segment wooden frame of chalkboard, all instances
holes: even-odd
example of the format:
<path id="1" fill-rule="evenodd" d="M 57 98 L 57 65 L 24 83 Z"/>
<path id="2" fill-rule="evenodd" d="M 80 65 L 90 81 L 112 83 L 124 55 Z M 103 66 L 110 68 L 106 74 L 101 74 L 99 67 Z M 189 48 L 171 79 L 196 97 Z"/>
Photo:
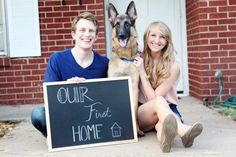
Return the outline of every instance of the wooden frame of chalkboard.
<path id="1" fill-rule="evenodd" d="M 49 152 L 73 149 L 80 148 L 118 144 L 136 142 L 138 141 L 134 107 L 132 96 L 132 92 L 131 77 L 116 77 L 114 78 L 89 79 L 80 83 L 70 83 L 66 81 L 43 83 L 44 96 L 47 130 L 48 135 L 47 138 L 48 148 Z"/>

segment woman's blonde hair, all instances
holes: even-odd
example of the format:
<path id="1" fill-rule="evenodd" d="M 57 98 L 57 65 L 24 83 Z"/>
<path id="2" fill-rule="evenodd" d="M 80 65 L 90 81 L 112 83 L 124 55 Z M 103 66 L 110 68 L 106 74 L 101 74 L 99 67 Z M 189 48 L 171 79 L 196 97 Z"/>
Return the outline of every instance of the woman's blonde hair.
<path id="1" fill-rule="evenodd" d="M 170 69 L 171 65 L 174 61 L 174 54 L 175 50 L 172 41 L 172 37 L 171 32 L 168 26 L 164 23 L 160 21 L 156 21 L 156 22 L 151 23 L 146 30 L 143 38 L 144 44 L 144 64 L 146 72 L 147 72 L 148 78 L 151 84 L 153 89 L 156 89 L 164 80 L 170 76 Z M 154 66 L 153 60 L 151 55 L 151 51 L 149 47 L 148 48 L 147 40 L 150 33 L 150 31 L 154 28 L 158 28 L 158 29 L 162 34 L 166 40 L 167 41 L 166 46 L 162 49 L 159 59 L 157 63 L 156 69 L 157 70 L 153 71 L 153 64 Z"/>

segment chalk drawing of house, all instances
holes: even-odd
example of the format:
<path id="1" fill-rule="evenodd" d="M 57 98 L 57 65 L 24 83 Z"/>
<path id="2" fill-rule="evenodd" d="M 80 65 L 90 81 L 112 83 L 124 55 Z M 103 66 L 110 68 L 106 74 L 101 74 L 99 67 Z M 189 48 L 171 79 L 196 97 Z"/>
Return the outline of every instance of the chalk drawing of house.
<path id="1" fill-rule="evenodd" d="M 120 137 L 121 135 L 121 127 L 115 122 L 110 129 L 111 129 L 112 133 L 112 137 Z"/>

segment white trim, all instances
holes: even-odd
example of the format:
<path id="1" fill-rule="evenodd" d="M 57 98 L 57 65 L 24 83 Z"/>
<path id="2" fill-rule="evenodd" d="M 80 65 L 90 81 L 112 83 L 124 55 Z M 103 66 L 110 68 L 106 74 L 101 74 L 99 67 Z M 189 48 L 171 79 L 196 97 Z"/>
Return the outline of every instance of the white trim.
<path id="1" fill-rule="evenodd" d="M 188 63 L 188 59 L 187 42 L 187 38 L 186 21 L 186 13 L 185 9 L 186 3 L 185 1 L 179 0 L 180 2 L 181 19 L 181 24 L 182 32 L 181 30 L 182 36 L 181 34 L 182 40 L 182 48 L 183 52 L 180 52 L 184 55 L 182 57 L 183 65 L 182 63 L 183 67 L 180 69 L 184 70 L 180 73 L 183 75 L 183 88 L 184 88 L 183 92 L 185 93 L 181 94 L 178 95 L 182 96 L 188 96 L 189 94 L 189 80 Z"/>
<path id="2" fill-rule="evenodd" d="M 7 38 L 6 33 L 7 35 L 6 30 L 6 20 L 5 9 L 6 11 L 5 6 L 5 0 L 0 1 L 2 2 L 2 9 L 1 7 L 2 11 L 2 17 L 3 29 L 3 33 L 4 47 L 4 51 L 0 51 L 0 55 L 8 56 L 7 55 Z"/>
<path id="3" fill-rule="evenodd" d="M 41 54 L 40 35 L 39 20 L 38 1 L 32 0 L 9 0 L 5 1 L 6 5 L 5 4 L 6 10 L 6 20 L 7 32 L 8 42 L 7 40 L 8 48 L 8 54 L 12 57 L 23 57 L 36 56 L 40 56 Z"/>
<path id="4" fill-rule="evenodd" d="M 105 16 L 105 30 L 106 34 L 105 32 L 106 38 L 106 45 L 107 57 L 110 58 L 112 54 L 112 43 L 110 39 L 111 33 L 111 29 L 110 22 L 106 19 L 108 19 L 108 14 L 107 10 L 108 11 L 109 0 L 104 0 L 104 6 L 105 10 L 104 8 L 105 12 L 104 10 Z"/>

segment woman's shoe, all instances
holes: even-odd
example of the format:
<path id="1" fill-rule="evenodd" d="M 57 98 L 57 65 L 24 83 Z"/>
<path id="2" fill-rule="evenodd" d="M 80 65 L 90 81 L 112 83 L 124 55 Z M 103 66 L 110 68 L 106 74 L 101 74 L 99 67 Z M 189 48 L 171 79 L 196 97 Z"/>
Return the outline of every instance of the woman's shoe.
<path id="1" fill-rule="evenodd" d="M 200 135 L 203 129 L 203 128 L 202 124 L 198 123 L 195 123 L 181 138 L 182 142 L 185 148 L 186 147 L 191 147 L 193 144 L 195 138 L 199 135 Z"/>
<path id="2" fill-rule="evenodd" d="M 175 117 L 173 117 L 175 116 L 171 114 L 169 115 L 164 119 L 161 135 L 160 143 L 160 147 L 162 151 L 163 152 L 165 153 L 170 152 L 171 146 L 173 140 L 177 134 L 177 122 Z"/>

